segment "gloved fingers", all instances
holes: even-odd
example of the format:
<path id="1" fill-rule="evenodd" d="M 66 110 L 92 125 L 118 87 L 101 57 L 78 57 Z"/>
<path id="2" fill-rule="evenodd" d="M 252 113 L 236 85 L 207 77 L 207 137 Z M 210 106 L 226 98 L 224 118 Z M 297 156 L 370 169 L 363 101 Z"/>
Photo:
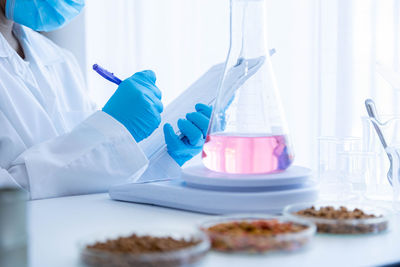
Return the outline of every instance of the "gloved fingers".
<path id="1" fill-rule="evenodd" d="M 132 76 L 139 79 L 137 80 L 142 80 L 147 81 L 151 83 L 155 84 L 156 80 L 156 76 L 154 72 L 155 71 L 149 70 L 142 70 L 144 71 L 137 72 Z"/>
<path id="2" fill-rule="evenodd" d="M 181 140 L 183 143 L 184 144 L 188 147 L 191 147 L 192 146 L 188 138 L 189 137 L 184 136 Z"/>
<path id="3" fill-rule="evenodd" d="M 138 83 L 150 91 L 153 92 L 155 96 L 161 100 L 162 96 L 162 94 L 160 90 L 155 84 L 156 79 L 155 76 L 154 72 L 150 70 L 145 71 L 139 72 L 138 72 L 134 74 L 131 78 L 136 82 Z"/>
<path id="4" fill-rule="evenodd" d="M 179 138 L 179 136 L 177 136 L 172 126 L 168 123 L 166 123 L 163 127 L 165 142 L 167 144 L 168 148 L 177 144 L 181 141 Z"/>
<path id="5" fill-rule="evenodd" d="M 150 107 L 144 111 L 146 113 L 142 113 L 143 116 L 135 118 L 136 121 L 139 129 L 136 130 L 139 132 L 143 132 L 142 138 L 144 139 L 150 136 L 159 126 L 161 122 L 161 118 L 160 114 L 155 111 L 153 107 Z"/>
<path id="6" fill-rule="evenodd" d="M 201 103 L 199 103 L 195 105 L 195 107 L 196 111 L 201 113 L 207 117 L 210 118 L 212 113 L 212 107 L 209 106 Z"/>
<path id="7" fill-rule="evenodd" d="M 178 122 L 178 127 L 183 135 L 185 135 L 189 141 L 190 144 L 194 146 L 198 144 L 198 142 L 202 139 L 203 135 L 199 128 L 197 128 L 194 124 L 187 120 L 183 119 L 179 119 Z"/>
<path id="8" fill-rule="evenodd" d="M 201 152 L 202 148 L 202 144 L 194 146 L 190 144 L 188 137 L 186 136 L 181 139 L 176 135 L 174 130 L 172 126 L 168 123 L 163 126 L 164 136 L 166 144 L 167 144 L 168 152 L 177 163 L 181 166 L 187 161 L 194 157 L 196 155 Z"/>
<path id="9" fill-rule="evenodd" d="M 141 72 L 153 83 L 154 85 L 156 81 L 156 75 L 154 71 L 150 70 L 145 70 Z"/>
<path id="10" fill-rule="evenodd" d="M 161 100 L 162 98 L 162 94 L 159 88 L 156 86 L 152 84 L 148 86 L 145 87 L 154 94 L 157 98 Z"/>
<path id="11" fill-rule="evenodd" d="M 153 116 L 154 120 L 157 124 L 157 128 L 161 122 L 161 116 L 159 112 L 157 112 L 156 107 L 152 106 L 150 106 L 150 112 Z"/>
<path id="12" fill-rule="evenodd" d="M 151 93 L 148 94 L 144 93 L 144 97 L 151 103 L 152 103 L 152 104 L 159 113 L 162 113 L 163 111 L 163 106 L 162 102 Z"/>
<path id="13" fill-rule="evenodd" d="M 136 118 L 140 123 L 141 121 L 141 125 L 148 125 L 152 124 L 153 126 L 157 126 L 156 128 L 158 127 L 161 122 L 161 117 L 160 113 L 156 109 L 152 103 L 147 103 L 143 108 L 141 115 L 141 116 Z"/>
<path id="14" fill-rule="evenodd" d="M 207 117 L 203 114 L 199 112 L 194 112 L 186 114 L 187 121 L 188 120 L 201 130 L 202 133 L 204 138 L 206 137 L 209 123 L 209 118 Z"/>

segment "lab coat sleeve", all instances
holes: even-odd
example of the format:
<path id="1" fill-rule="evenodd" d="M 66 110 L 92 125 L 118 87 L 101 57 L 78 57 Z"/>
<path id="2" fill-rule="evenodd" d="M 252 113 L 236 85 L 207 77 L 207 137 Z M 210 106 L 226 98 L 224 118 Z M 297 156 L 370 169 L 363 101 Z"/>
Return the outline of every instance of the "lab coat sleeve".
<path id="1" fill-rule="evenodd" d="M 147 169 L 148 161 L 142 150 L 124 126 L 102 111 L 98 111 L 80 124 L 70 132 L 32 147 L 20 155 L 12 164 L 8 171 L 18 184 L 27 184 L 31 199 L 36 199 L 89 193 L 104 192 L 112 185 L 125 182 L 130 179 L 136 179 Z"/>

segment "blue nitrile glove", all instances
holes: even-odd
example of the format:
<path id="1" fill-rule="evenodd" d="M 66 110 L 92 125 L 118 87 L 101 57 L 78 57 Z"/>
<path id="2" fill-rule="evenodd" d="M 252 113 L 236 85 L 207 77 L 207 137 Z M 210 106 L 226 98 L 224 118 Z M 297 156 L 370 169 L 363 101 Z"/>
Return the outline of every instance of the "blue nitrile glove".
<path id="1" fill-rule="evenodd" d="M 177 135 L 176 135 L 173 127 L 169 124 L 164 124 L 164 131 L 165 141 L 167 145 L 168 152 L 175 161 L 181 166 L 186 162 L 202 151 L 202 147 L 205 141 L 212 110 L 212 108 L 203 104 L 198 104 L 195 106 L 196 112 L 186 114 L 186 119 L 182 119 L 178 120 L 178 127 L 184 136 L 181 140 Z"/>
<path id="2" fill-rule="evenodd" d="M 163 105 L 161 101 L 161 91 L 155 86 L 156 77 L 153 71 L 149 70 L 147 70 L 136 73 L 132 76 L 121 83 L 116 91 L 105 105 L 102 110 L 117 120 L 127 128 L 137 142 L 139 142 L 151 135 L 151 134 L 159 125 L 161 121 L 160 113 L 163 111 Z"/>

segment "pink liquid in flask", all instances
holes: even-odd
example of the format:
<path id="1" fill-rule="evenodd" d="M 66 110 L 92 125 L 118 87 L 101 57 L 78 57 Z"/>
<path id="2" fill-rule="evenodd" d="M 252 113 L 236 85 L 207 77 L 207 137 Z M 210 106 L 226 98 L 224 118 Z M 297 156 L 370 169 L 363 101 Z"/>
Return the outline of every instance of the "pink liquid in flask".
<path id="1" fill-rule="evenodd" d="M 217 135 L 208 135 L 203 148 L 202 156 L 204 165 L 209 169 L 218 172 L 238 174 L 252 174 L 271 173 L 283 171 L 289 167 L 293 160 L 293 155 L 288 144 L 287 139 L 285 135 L 271 136 L 258 136 L 254 137 L 242 136 Z"/>

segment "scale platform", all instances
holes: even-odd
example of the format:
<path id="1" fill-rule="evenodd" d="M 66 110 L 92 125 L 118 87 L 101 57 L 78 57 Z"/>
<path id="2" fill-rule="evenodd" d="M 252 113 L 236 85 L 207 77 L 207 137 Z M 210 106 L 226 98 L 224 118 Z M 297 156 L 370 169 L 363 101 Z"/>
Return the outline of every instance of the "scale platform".
<path id="1" fill-rule="evenodd" d="M 265 175 L 224 175 L 206 170 L 202 165 L 192 167 L 183 169 L 181 178 L 177 179 L 138 183 L 132 183 L 117 185 L 110 189 L 109 194 L 112 199 L 116 200 L 154 205 L 178 209 L 211 214 L 250 213 L 264 212 L 271 213 L 280 213 L 285 206 L 294 203 L 316 201 L 318 194 L 316 183 L 312 181 L 312 173 L 310 169 L 294 165 L 284 172 Z"/>

